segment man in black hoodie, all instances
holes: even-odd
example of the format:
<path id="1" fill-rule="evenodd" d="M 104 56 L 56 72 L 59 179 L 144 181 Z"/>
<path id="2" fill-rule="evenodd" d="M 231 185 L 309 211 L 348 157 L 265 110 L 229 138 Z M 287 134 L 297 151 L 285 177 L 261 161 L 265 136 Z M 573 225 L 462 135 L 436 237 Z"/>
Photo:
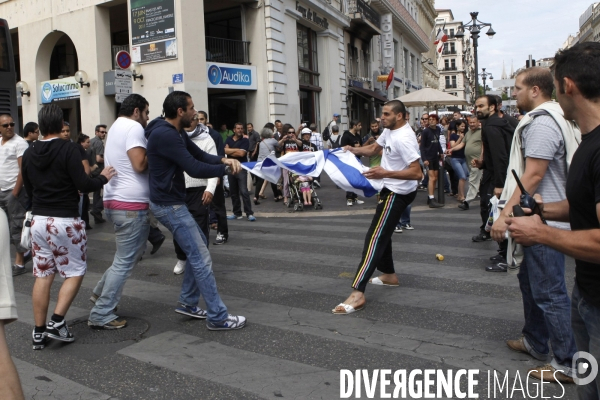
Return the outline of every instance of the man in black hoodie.
<path id="1" fill-rule="evenodd" d="M 482 123 L 483 160 L 473 160 L 473 166 L 484 170 L 480 186 L 480 210 L 482 222 L 480 233 L 471 239 L 476 242 L 491 240 L 491 234 L 485 231 L 485 227 L 488 220 L 490 210 L 489 203 L 492 196 L 500 197 L 505 183 L 514 129 L 507 119 L 499 117 L 497 110 L 497 100 L 495 96 L 489 95 L 484 95 L 477 98 L 475 104 L 477 117 Z M 506 254 L 506 246 L 501 243 L 501 248 Z"/>
<path id="2" fill-rule="evenodd" d="M 177 312 L 199 319 L 207 319 L 207 329 L 212 330 L 228 330 L 244 328 L 246 321 L 245 317 L 229 315 L 218 293 L 212 267 L 212 261 L 207 246 L 207 239 L 185 205 L 186 193 L 184 171 L 193 178 L 204 178 L 221 177 L 226 173 L 237 174 L 241 168 L 239 161 L 207 154 L 191 141 L 184 128 L 189 128 L 196 113 L 193 101 L 189 94 L 181 91 L 174 91 L 167 96 L 163 104 L 164 118 L 160 117 L 152 121 L 146 128 L 146 136 L 148 140 L 147 151 L 149 170 L 150 208 L 157 220 L 170 230 L 187 259 L 179 302 L 182 306 Z M 207 311 L 197 307 L 201 294 L 207 306 Z"/>
<path id="3" fill-rule="evenodd" d="M 111 167 L 105 168 L 98 177 L 90 178 L 85 172 L 77 144 L 60 138 L 63 125 L 63 112 L 55 103 L 43 107 L 39 113 L 39 128 L 45 139 L 36 141 L 24 154 L 22 164 L 22 177 L 29 197 L 32 201 L 32 212 L 34 216 L 31 225 L 31 234 L 35 281 L 32 297 L 34 308 L 35 327 L 33 333 L 33 350 L 43 349 L 48 338 L 71 343 L 74 339 L 65 321 L 65 316 L 80 287 L 86 271 L 86 242 L 85 223 L 79 218 L 79 192 L 88 193 L 101 189 L 117 172 Z M 61 287 L 51 320 L 46 322 L 52 284 L 57 271 L 65 280 Z"/>

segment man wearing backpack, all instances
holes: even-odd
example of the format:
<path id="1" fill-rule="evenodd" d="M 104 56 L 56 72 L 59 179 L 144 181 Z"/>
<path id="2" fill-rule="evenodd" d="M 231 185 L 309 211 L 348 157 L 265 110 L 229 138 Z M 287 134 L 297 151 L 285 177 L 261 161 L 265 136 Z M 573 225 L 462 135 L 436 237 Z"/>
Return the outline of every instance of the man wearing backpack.
<path id="1" fill-rule="evenodd" d="M 333 115 L 333 119 L 326 127 L 322 133 L 322 138 L 324 143 L 328 142 L 330 138 L 333 133 L 333 129 L 331 129 L 339 123 L 340 115 L 339 113 L 334 113 Z M 339 127 L 338 130 L 339 132 Z"/>
<path id="2" fill-rule="evenodd" d="M 335 125 L 331 127 L 331 134 L 328 140 L 327 139 L 328 147 L 331 149 L 335 149 L 341 147 L 341 136 L 339 133 L 339 126 Z"/>

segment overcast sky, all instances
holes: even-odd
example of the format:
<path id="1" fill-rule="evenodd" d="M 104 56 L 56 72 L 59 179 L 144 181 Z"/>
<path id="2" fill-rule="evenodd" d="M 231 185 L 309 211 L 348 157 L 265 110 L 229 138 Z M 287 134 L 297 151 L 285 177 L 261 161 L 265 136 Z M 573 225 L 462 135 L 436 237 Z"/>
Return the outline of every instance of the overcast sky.
<path id="1" fill-rule="evenodd" d="M 506 62 L 506 73 L 510 75 L 511 59 L 515 70 L 522 67 L 530 54 L 536 59 L 554 56 L 555 52 L 565 41 L 570 33 L 575 35 L 579 28 L 579 16 L 594 2 L 583 0 L 532 0 L 524 1 L 510 0 L 491 2 L 477 2 L 462 0 L 435 0 L 435 9 L 451 9 L 455 19 L 466 23 L 471 20 L 469 12 L 474 11 L 479 11 L 478 19 L 486 23 L 491 23 L 497 33 L 491 41 L 484 33 L 479 40 L 478 54 L 480 73 L 482 67 L 493 74 L 494 79 L 500 79 L 502 71 L 502 62 Z"/>

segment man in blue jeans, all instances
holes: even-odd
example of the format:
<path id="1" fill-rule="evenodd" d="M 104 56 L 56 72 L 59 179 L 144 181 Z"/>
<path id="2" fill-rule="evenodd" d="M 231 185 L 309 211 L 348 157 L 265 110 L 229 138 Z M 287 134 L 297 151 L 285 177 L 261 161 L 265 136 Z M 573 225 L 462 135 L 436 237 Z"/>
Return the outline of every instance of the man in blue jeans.
<path id="1" fill-rule="evenodd" d="M 508 348 L 525 353 L 545 363 L 550 353 L 550 342 L 553 354 L 551 362 L 530 370 L 530 377 L 551 382 L 572 383 L 575 372 L 572 368 L 573 355 L 577 350 L 571 326 L 570 303 L 565 281 L 565 255 L 543 243 L 522 248 L 524 255 L 518 275 L 522 295 L 525 321 L 521 338 L 507 341 Z M 551 98 L 554 88 L 552 75 L 548 69 L 536 67 L 523 70 L 516 76 L 514 93 L 519 109 L 529 112 L 515 132 L 515 140 L 521 139 L 521 152 L 513 147 L 511 157 L 524 159 L 525 166 L 520 178 L 525 189 L 530 193 L 539 193 L 543 198 L 553 202 L 565 201 L 568 169 L 574 152 L 577 147 L 576 132 L 569 128 L 560 108 Z M 492 238 L 499 242 L 506 240 L 507 221 L 514 206 L 520 203 L 521 190 L 517 187 L 513 192 L 492 228 Z M 568 223 L 549 219 L 548 225 L 559 230 L 566 230 L 570 228 Z"/>
<path id="2" fill-rule="evenodd" d="M 193 178 L 206 178 L 221 177 L 226 173 L 237 174 L 241 169 L 240 161 L 207 154 L 191 141 L 184 129 L 189 128 L 196 113 L 193 101 L 189 94 L 181 91 L 174 91 L 167 96 L 163 104 L 164 118 L 160 117 L 152 121 L 146 129 L 148 162 L 149 166 L 150 208 L 155 216 L 173 235 L 187 259 L 179 302 L 181 306 L 175 312 L 199 319 L 207 319 L 207 329 L 212 330 L 228 330 L 244 328 L 246 321 L 245 317 L 229 315 L 218 293 L 212 267 L 212 261 L 207 246 L 207 239 L 185 205 L 186 190 L 185 186 L 184 171 Z M 207 309 L 203 311 L 198 305 L 201 294 L 204 299 Z"/>
<path id="3" fill-rule="evenodd" d="M 118 172 L 118 178 L 113 179 L 105 186 L 103 199 L 105 215 L 113 224 L 115 231 L 116 251 L 112 265 L 104 274 L 94 289 L 90 301 L 95 303 L 89 317 L 88 324 L 91 328 L 112 330 L 124 328 L 128 323 L 116 315 L 115 310 L 121 297 L 123 288 L 134 267 L 144 252 L 150 229 L 149 216 L 149 193 L 146 150 L 147 142 L 144 130 L 149 118 L 149 104 L 145 98 L 137 94 L 132 94 L 125 99 L 120 107 L 119 117 L 111 127 L 104 151 L 104 166 L 113 166 Z"/>
<path id="4" fill-rule="evenodd" d="M 571 230 L 560 230 L 543 224 L 539 215 L 507 219 L 509 232 L 514 240 L 528 247 L 538 243 L 575 258 L 576 268 L 575 286 L 572 293 L 571 306 L 571 322 L 578 351 L 573 357 L 573 364 L 579 362 L 575 378 L 579 400 L 600 399 L 600 379 L 597 375 L 597 363 L 600 358 L 600 275 L 600 264 L 598 256 L 600 252 L 600 78 L 595 67 L 600 61 L 600 42 L 582 42 L 568 49 L 559 51 L 554 57 L 553 72 L 557 99 L 564 113 L 565 119 L 575 121 L 582 132 L 582 142 L 573 156 L 567 181 L 566 200 L 552 203 L 542 203 L 536 213 L 543 212 L 545 219 L 570 222 Z M 542 198 L 536 195 L 536 200 L 540 205 Z"/>

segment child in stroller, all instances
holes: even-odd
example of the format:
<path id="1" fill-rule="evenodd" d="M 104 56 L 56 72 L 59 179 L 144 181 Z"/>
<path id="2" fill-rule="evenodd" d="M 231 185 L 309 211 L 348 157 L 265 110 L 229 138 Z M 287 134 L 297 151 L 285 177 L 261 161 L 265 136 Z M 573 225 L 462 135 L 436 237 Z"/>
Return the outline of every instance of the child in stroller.
<path id="1" fill-rule="evenodd" d="M 305 206 L 311 206 L 317 210 L 322 209 L 322 205 L 315 189 L 313 178 L 308 176 L 302 176 L 289 172 L 290 190 L 290 202 L 289 207 L 293 206 L 295 211 L 302 211 Z"/>

